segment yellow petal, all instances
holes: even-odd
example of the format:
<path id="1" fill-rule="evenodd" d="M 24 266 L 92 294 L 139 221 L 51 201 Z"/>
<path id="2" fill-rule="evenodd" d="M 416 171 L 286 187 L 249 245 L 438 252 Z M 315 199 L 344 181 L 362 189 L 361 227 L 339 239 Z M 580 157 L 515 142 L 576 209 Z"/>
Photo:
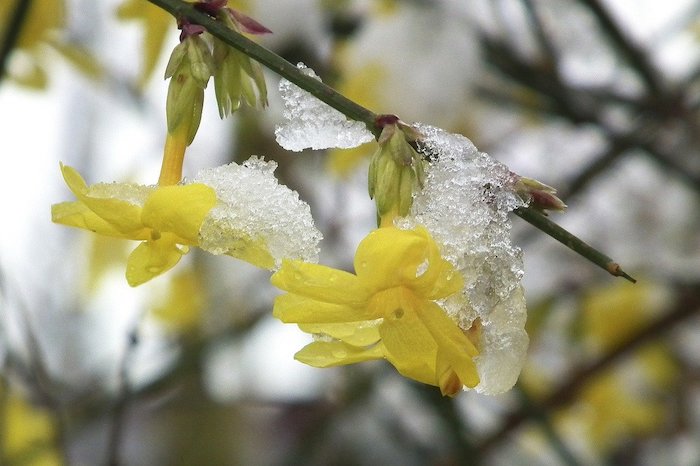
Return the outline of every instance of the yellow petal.
<path id="1" fill-rule="evenodd" d="M 309 324 L 300 324 L 299 328 L 306 333 L 326 335 L 354 346 L 367 346 L 375 344 L 380 340 L 380 336 L 378 328 L 382 320 L 376 320 L 370 321 L 319 324 L 315 323 Z"/>
<path id="2" fill-rule="evenodd" d="M 417 299 L 411 291 L 405 290 L 391 290 L 387 293 L 394 295 L 394 305 L 379 329 L 387 358 L 397 369 L 403 375 L 428 384 L 439 386 L 445 381 L 442 377 L 446 372 L 451 370 L 457 373 L 462 383 L 469 386 L 475 386 L 479 380 L 472 357 L 478 354 L 474 347 L 461 330 L 444 312 L 438 305 L 430 301 Z"/>
<path id="3" fill-rule="evenodd" d="M 171 232 L 186 240 L 190 244 L 194 245 L 198 243 L 198 236 L 201 225 L 207 215 L 217 202 L 216 193 L 212 188 L 203 184 L 160 186 L 148 198 L 143 207 L 142 217 L 143 224 L 160 232 Z"/>
<path id="4" fill-rule="evenodd" d="M 411 230 L 400 230 L 394 227 L 385 227 L 373 231 L 359 244 L 354 261 L 354 266 L 359 279 L 374 291 L 402 285 L 415 279 L 417 268 L 424 262 L 427 243 L 425 238 Z"/>
<path id="5" fill-rule="evenodd" d="M 280 270 L 271 276 L 271 283 L 275 286 L 286 291 L 327 303 L 344 304 L 358 307 L 367 301 L 369 294 L 356 275 L 347 272 L 316 264 L 311 264 L 295 260 L 284 260 Z"/>
<path id="6" fill-rule="evenodd" d="M 275 260 L 270 253 L 266 243 L 262 239 L 256 240 L 251 239 L 246 235 L 241 235 L 234 241 L 229 241 L 226 255 L 242 260 L 261 268 L 268 270 L 272 270 L 275 266 Z M 231 232 L 232 236 L 235 233 Z"/>
<path id="7" fill-rule="evenodd" d="M 438 245 L 432 238 L 427 230 L 421 226 L 415 229 L 416 234 L 426 239 L 425 247 L 424 268 L 412 283 L 410 287 L 423 297 L 431 300 L 444 298 L 456 292 L 461 291 L 464 285 L 463 277 L 455 269 L 453 265 L 442 257 Z"/>
<path id="8" fill-rule="evenodd" d="M 381 345 L 375 345 L 367 348 L 355 347 L 339 341 L 335 342 L 325 342 L 317 341 L 306 346 L 301 350 L 295 354 L 295 358 L 301 362 L 316 367 L 328 367 L 351 364 L 369 360 L 381 359 L 383 356 Z"/>
<path id="9" fill-rule="evenodd" d="M 118 183 L 101 186 L 104 193 L 111 193 L 110 197 L 90 195 L 89 189 L 83 179 L 75 169 L 61 164 L 63 176 L 69 188 L 87 207 L 117 230 L 128 235 L 135 234 L 143 229 L 143 225 L 141 221 L 141 206 L 118 198 L 126 190 L 133 190 L 133 185 Z"/>
<path id="10" fill-rule="evenodd" d="M 159 240 L 142 242 L 130 255 L 127 263 L 126 278 L 130 286 L 137 286 L 144 283 L 174 267 L 186 251 L 177 247 L 175 240 L 175 236 L 166 233 Z"/>
<path id="11" fill-rule="evenodd" d="M 102 235 L 121 238 L 140 240 L 145 240 L 149 238 L 150 234 L 149 230 L 144 228 L 140 231 L 127 234 L 119 231 L 96 214 L 81 202 L 63 202 L 51 206 L 52 222 L 60 224 L 85 229 Z"/>
<path id="12" fill-rule="evenodd" d="M 350 322 L 374 319 L 364 307 L 357 307 L 320 301 L 292 293 L 279 296 L 275 299 L 273 311 L 273 315 L 283 322 L 290 323 L 316 323 L 320 324 Z"/>

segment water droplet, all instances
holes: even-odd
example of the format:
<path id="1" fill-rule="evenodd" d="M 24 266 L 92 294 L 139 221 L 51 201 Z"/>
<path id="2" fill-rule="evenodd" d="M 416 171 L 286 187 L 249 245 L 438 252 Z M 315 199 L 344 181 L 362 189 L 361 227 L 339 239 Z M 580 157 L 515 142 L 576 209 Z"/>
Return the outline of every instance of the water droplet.
<path id="1" fill-rule="evenodd" d="M 342 359 L 347 357 L 347 351 L 341 349 L 337 349 L 332 351 L 332 354 L 335 358 Z"/>

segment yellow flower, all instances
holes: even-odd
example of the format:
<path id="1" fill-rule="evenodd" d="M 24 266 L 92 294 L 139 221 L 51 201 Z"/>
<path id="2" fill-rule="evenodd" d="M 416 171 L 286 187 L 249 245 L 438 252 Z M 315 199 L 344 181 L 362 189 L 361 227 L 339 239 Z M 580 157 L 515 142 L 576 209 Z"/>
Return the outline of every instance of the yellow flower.
<path id="1" fill-rule="evenodd" d="M 301 261 L 284 261 L 281 269 L 270 278 L 275 287 L 290 292 L 276 298 L 273 312 L 281 321 L 298 324 L 303 331 L 317 335 L 317 339 L 295 355 L 297 360 L 316 367 L 327 367 L 385 358 L 403 375 L 424 383 L 439 386 L 444 395 L 455 395 L 464 386 L 473 387 L 478 384 L 479 378 L 473 358 L 479 353 L 463 330 L 449 317 L 436 301 L 463 290 L 463 280 L 450 263 L 441 257 L 438 247 L 426 229 L 401 230 L 391 226 L 372 231 L 359 245 L 354 260 L 355 274 Z"/>
<path id="2" fill-rule="evenodd" d="M 70 167 L 60 165 L 66 183 L 78 200 L 74 202 L 64 202 L 52 206 L 52 220 L 57 223 L 86 229 L 102 235 L 133 240 L 143 241 L 130 255 L 127 264 L 126 279 L 131 286 L 137 286 L 161 274 L 175 266 L 191 245 L 197 245 L 199 230 L 206 216 L 216 203 L 216 193 L 212 188 L 202 184 L 159 186 L 144 186 L 122 183 L 87 185 L 77 171 Z"/>
<path id="3" fill-rule="evenodd" d="M 322 236 L 315 226 L 308 204 L 300 200 L 297 193 L 278 183 L 273 173 L 277 164 L 254 157 L 240 165 L 234 163 L 201 171 L 188 183 L 148 186 L 125 183 L 100 183 L 88 186 L 75 169 L 65 166 L 61 167 L 65 181 L 78 200 L 52 205 L 53 222 L 85 229 L 105 236 L 143 241 L 128 257 L 126 277 L 131 286 L 139 285 L 172 268 L 192 245 L 216 255 L 225 254 L 269 270 L 280 268 L 283 259 L 317 260 L 319 242 Z"/>
<path id="4" fill-rule="evenodd" d="M 143 32 L 142 44 L 143 50 L 143 67 L 137 83 L 142 90 L 155 69 L 163 47 L 170 26 L 174 25 L 173 17 L 163 9 L 152 4 L 138 0 L 126 0 L 117 8 L 117 15 L 119 19 L 125 21 L 133 20 L 142 22 Z"/>
<path id="5" fill-rule="evenodd" d="M 0 401 L 3 405 L 0 411 L 0 450 L 3 456 L 0 461 L 7 460 L 7 464 L 23 464 L 35 466 L 56 466 L 62 464 L 56 447 L 56 433 L 50 412 L 37 406 L 32 405 L 19 393 L 13 390 L 6 392 L 0 389 Z"/>

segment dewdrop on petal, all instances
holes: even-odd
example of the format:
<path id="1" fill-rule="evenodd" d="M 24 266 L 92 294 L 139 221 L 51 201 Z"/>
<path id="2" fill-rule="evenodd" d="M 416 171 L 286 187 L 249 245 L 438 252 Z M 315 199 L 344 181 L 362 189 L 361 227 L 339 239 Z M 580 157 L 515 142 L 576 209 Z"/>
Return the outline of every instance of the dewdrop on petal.
<path id="1" fill-rule="evenodd" d="M 318 245 L 322 236 L 314 224 L 308 204 L 300 200 L 297 193 L 278 183 L 273 173 L 278 165 L 272 161 L 267 162 L 259 158 L 253 157 L 241 165 L 233 163 L 224 166 L 202 170 L 189 182 L 206 184 L 216 191 L 217 203 L 205 219 L 200 229 L 200 248 L 215 254 L 226 254 L 238 257 L 243 252 L 243 259 L 265 268 L 278 269 L 283 259 L 296 259 L 317 263 L 319 250 Z M 250 257 L 257 252 L 258 257 Z"/>
<path id="2" fill-rule="evenodd" d="M 309 148 L 316 150 L 331 148 L 352 148 L 374 140 L 373 136 L 363 123 L 349 120 L 341 113 L 285 79 L 281 79 L 279 86 L 280 93 L 284 101 L 284 123 L 276 126 L 275 133 L 277 141 L 283 148 L 293 151 L 299 151 Z M 300 63 L 297 66 L 303 73 L 320 81 L 320 79 L 313 70 Z"/>
<path id="3" fill-rule="evenodd" d="M 480 354 L 475 357 L 480 383 L 474 388 L 479 392 L 493 394 L 504 392 L 514 386 L 523 364 L 529 340 L 524 329 L 526 317 L 526 307 L 520 282 L 523 275 L 523 266 L 520 249 L 511 244 L 510 234 L 511 226 L 508 213 L 525 203 L 513 188 L 513 176 L 506 166 L 478 151 L 468 139 L 431 126 L 419 124 L 414 126 L 425 137 L 418 141 L 419 149 L 432 161 L 427 168 L 424 188 L 416 194 L 410 217 L 404 221 L 408 227 L 413 223 L 425 226 L 441 246 L 441 254 L 454 265 L 464 278 L 465 283 L 462 293 L 449 297 L 442 305 L 463 329 L 478 328 Z"/>

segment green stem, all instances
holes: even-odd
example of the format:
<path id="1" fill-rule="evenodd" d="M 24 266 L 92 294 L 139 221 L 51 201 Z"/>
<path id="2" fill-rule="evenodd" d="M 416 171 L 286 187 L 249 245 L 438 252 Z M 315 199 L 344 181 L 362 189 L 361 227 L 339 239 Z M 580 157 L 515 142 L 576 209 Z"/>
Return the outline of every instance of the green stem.
<path id="1" fill-rule="evenodd" d="M 516 209 L 514 213 L 526 221 L 585 258 L 609 272 L 611 275 L 622 277 L 636 284 L 636 280 L 623 271 L 618 263 L 606 255 L 586 243 L 534 209 L 529 207 Z"/>
<path id="2" fill-rule="evenodd" d="M 191 22 L 202 26 L 212 35 L 257 61 L 268 68 L 343 114 L 350 119 L 363 122 L 377 138 L 382 130 L 377 124 L 377 114 L 350 100 L 322 82 L 304 74 L 295 66 L 273 52 L 227 27 L 210 16 L 198 10 L 191 4 L 178 0 L 147 0 L 181 19 L 186 18 Z M 620 276 L 634 282 L 634 279 L 621 270 L 620 266 L 606 255 L 598 251 L 544 216 L 529 208 L 522 208 L 515 211 L 517 215 L 579 254 L 616 276 Z"/>
<path id="3" fill-rule="evenodd" d="M 191 5 L 179 0 L 147 0 L 164 9 L 177 18 L 186 18 L 191 22 L 203 26 L 210 34 L 255 60 L 271 70 L 340 112 L 352 120 L 363 122 L 377 138 L 382 130 L 376 124 L 376 114 L 340 94 L 332 88 L 316 79 L 302 73 L 297 67 L 278 55 L 244 36 L 230 29 L 210 16 L 198 10 Z"/>

